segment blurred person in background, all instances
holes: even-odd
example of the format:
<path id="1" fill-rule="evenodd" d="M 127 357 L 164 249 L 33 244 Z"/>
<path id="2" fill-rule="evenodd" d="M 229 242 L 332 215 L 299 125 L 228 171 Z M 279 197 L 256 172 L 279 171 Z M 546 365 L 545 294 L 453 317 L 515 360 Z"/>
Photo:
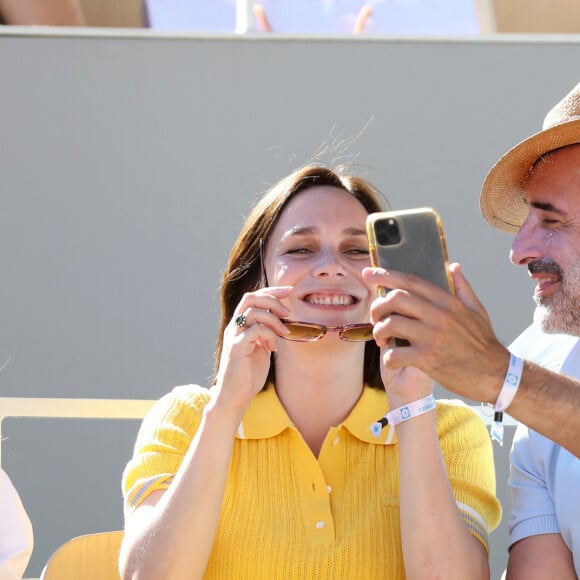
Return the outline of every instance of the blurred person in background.
<path id="1" fill-rule="evenodd" d="M 0 580 L 20 580 L 28 564 L 33 548 L 33 531 L 31 523 L 17 491 L 6 473 L 0 467 Z"/>
<path id="2" fill-rule="evenodd" d="M 0 23 L 8 25 L 12 25 L 33 26 L 37 25 L 56 26 L 84 26 L 85 22 L 79 0 L 0 0 Z"/>

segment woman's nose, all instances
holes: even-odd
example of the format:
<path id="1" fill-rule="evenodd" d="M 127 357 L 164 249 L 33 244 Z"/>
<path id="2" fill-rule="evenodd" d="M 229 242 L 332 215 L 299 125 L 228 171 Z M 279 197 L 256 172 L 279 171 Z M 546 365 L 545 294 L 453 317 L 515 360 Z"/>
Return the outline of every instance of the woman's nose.
<path id="1" fill-rule="evenodd" d="M 326 250 L 321 252 L 312 272 L 314 276 L 346 276 L 346 269 L 339 256 L 333 250 Z"/>

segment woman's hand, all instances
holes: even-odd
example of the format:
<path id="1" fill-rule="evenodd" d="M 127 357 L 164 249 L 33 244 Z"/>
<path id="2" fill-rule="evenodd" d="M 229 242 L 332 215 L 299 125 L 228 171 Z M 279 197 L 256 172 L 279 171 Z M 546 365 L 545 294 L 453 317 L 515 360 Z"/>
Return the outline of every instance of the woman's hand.
<path id="1" fill-rule="evenodd" d="M 400 407 L 428 396 L 433 392 L 434 382 L 428 375 L 418 369 L 413 367 L 405 367 L 397 369 L 389 369 L 383 361 L 388 349 L 382 346 L 381 351 L 381 377 L 385 387 L 388 396 L 390 408 L 393 409 Z"/>
<path id="2" fill-rule="evenodd" d="M 244 294 L 224 332 L 222 352 L 216 384 L 216 404 L 223 404 L 243 414 L 256 393 L 262 388 L 267 377 L 270 365 L 270 355 L 277 350 L 277 338 L 285 335 L 288 331 L 279 319 L 288 314 L 288 310 L 280 301 L 289 295 L 293 289 L 290 285 L 264 288 Z"/>

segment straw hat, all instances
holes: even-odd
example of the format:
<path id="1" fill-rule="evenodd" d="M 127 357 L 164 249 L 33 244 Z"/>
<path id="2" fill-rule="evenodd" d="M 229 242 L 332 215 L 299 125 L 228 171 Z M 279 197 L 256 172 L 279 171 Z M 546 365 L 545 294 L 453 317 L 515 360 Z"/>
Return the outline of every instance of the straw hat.
<path id="1" fill-rule="evenodd" d="M 580 83 L 546 114 L 541 131 L 524 140 L 510 150 L 493 166 L 483 183 L 480 198 L 480 207 L 484 218 L 490 225 L 505 232 L 516 233 L 527 217 L 528 209 L 525 200 L 524 187 L 535 162 L 544 154 L 564 146 L 580 143 Z"/>

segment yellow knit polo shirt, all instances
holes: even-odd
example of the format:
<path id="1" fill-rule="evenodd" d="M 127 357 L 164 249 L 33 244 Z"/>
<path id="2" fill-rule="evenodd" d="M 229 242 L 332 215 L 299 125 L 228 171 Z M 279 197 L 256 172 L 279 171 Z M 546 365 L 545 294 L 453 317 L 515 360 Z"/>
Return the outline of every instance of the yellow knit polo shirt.
<path id="1" fill-rule="evenodd" d="M 318 458 L 314 456 L 287 415 L 272 386 L 256 395 L 245 415 L 236 436 L 217 533 L 205 576 L 211 579 L 398 579 L 405 579 L 400 537 L 399 498 L 399 475 L 395 429 L 389 425 L 377 439 L 370 431 L 369 426 L 386 412 L 388 404 L 385 392 L 366 387 L 353 410 L 343 423 L 329 429 Z M 499 524 L 502 509 L 495 495 L 495 475 L 492 448 L 487 429 L 476 413 L 459 401 L 439 401 L 437 405 L 437 428 L 444 459 L 457 504 L 470 531 L 487 547 L 487 534 Z M 202 412 L 212 392 L 198 386 L 180 386 L 158 401 L 143 422 L 136 443 L 134 455 L 122 475 L 126 517 L 152 492 L 169 486 L 200 423 Z"/>

